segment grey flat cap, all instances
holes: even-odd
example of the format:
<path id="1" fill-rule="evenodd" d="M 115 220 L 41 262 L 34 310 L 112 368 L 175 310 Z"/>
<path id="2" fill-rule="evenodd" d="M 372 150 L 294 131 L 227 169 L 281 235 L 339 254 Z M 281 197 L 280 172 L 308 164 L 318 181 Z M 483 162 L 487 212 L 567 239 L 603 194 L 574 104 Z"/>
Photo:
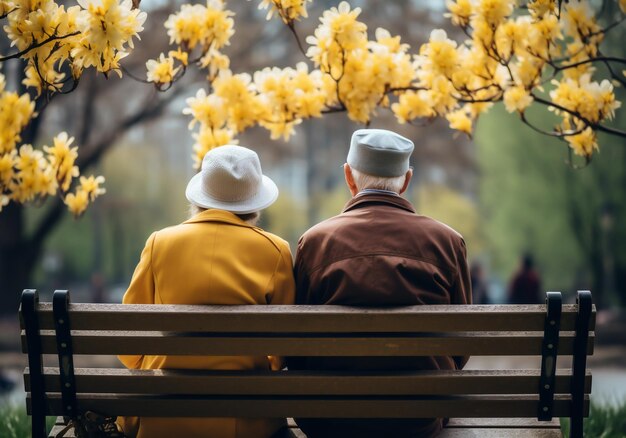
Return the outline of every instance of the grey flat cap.
<path id="1" fill-rule="evenodd" d="M 379 129 L 361 129 L 354 132 L 352 136 L 347 161 L 350 167 L 367 174 L 383 177 L 395 177 L 404 175 L 409 169 L 409 158 L 415 146 L 412 141 L 398 134 L 391 131 Z"/>

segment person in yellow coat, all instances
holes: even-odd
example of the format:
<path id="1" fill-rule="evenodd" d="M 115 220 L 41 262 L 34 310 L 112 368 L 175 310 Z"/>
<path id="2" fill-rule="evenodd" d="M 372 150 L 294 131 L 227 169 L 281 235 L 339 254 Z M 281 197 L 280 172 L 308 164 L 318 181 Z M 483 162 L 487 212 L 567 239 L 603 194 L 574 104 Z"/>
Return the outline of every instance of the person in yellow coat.
<path id="1" fill-rule="evenodd" d="M 258 155 L 253 151 L 244 147 L 228 145 L 212 149 L 203 159 L 201 171 L 189 181 L 185 195 L 191 204 L 192 217 L 183 223 L 153 233 L 148 239 L 123 300 L 123 304 L 212 304 L 217 305 L 294 304 L 295 290 L 290 249 L 286 241 L 256 226 L 260 211 L 277 200 L 278 190 L 274 182 L 262 173 Z M 126 436 L 142 438 L 172 437 L 177 436 L 223 438 L 267 438 L 283 433 L 286 419 L 119 417 L 118 422 Z M 229 370 L 280 369 L 281 358 L 236 356 L 228 357 L 204 356 L 155 356 L 142 355 L 118 357 L 126 367 L 134 369 L 196 369 Z"/>

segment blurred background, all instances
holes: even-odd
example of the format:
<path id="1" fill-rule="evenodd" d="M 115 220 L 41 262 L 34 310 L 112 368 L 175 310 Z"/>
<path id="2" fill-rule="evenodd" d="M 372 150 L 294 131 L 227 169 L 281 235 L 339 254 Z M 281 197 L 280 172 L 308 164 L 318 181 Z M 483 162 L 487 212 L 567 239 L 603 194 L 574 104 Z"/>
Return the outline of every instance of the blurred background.
<path id="1" fill-rule="evenodd" d="M 392 129 L 412 139 L 417 145 L 411 161 L 416 173 L 407 195 L 419 213 L 436 218 L 461 232 L 467 243 L 477 303 L 508 303 L 524 258 L 530 261 L 541 291 L 561 291 L 570 303 L 578 289 L 591 289 L 598 310 L 597 350 L 589 365 L 594 373 L 594 397 L 620 401 L 626 398 L 626 144 L 626 139 L 600 135 L 601 150 L 589 166 L 577 170 L 570 165 L 566 144 L 536 133 L 498 105 L 480 119 L 473 139 L 453 134 L 444 119 L 422 125 L 398 125 L 390 111 L 380 111 L 369 127 Z M 1 391 L 19 387 L 25 359 L 20 353 L 16 305 L 21 288 L 37 288 L 47 301 L 55 288 L 70 289 L 74 302 L 120 302 L 146 240 L 152 231 L 184 221 L 189 213 L 183 190 L 193 173 L 191 151 L 193 140 L 182 112 L 186 100 L 204 83 L 202 75 L 192 70 L 167 93 L 157 93 L 152 86 L 132 80 L 128 74 L 107 79 L 87 73 L 76 92 L 56 98 L 42 115 L 35 143 L 47 142 L 59 131 L 66 130 L 92 159 L 82 172 L 105 175 L 107 192 L 78 221 L 60 210 L 53 199 L 38 208 L 13 206 L 0 214 L 0 244 L 17 238 L 7 224 L 9 216 L 20 220 L 20 234 L 38 236 L 37 245 L 30 248 L 32 267 L 25 267 L 27 282 L 16 286 L 15 296 L 0 296 L 0 365 Z M 264 172 L 277 182 L 282 193 L 278 201 L 263 214 L 260 226 L 287 239 L 294 250 L 299 236 L 311 225 L 339 213 L 350 196 L 341 174 L 353 130 L 363 127 L 353 123 L 342 113 L 303 122 L 290 142 L 271 141 L 266 130 L 252 129 L 239 137 L 240 143 L 259 152 Z M 231 57 L 233 72 L 250 72 L 268 66 L 289 67 L 304 59 L 288 29 L 277 20 L 265 21 L 266 12 L 257 10 L 258 1 L 228 1 L 227 6 L 235 12 L 235 35 L 225 52 Z M 415 53 L 434 28 L 443 28 L 458 42 L 464 38 L 444 17 L 444 1 L 352 0 L 350 4 L 364 8 L 361 17 L 372 33 L 379 25 L 402 37 Z M 124 64 L 129 73 L 145 78 L 145 62 L 170 48 L 163 23 L 182 3 L 162 0 L 142 0 L 141 7 L 149 13 L 142 38 Z M 321 12 L 339 1 L 314 0 L 308 18 L 296 27 L 302 39 L 313 32 Z M 626 57 L 626 26 L 621 25 L 610 34 L 605 51 L 615 56 Z M 528 116 L 551 127 L 551 114 L 541 108 Z M 620 110 L 614 126 L 626 127 L 626 109 Z M 501 364 L 496 361 L 469 363 L 475 367 L 496 367 Z M 626 102 L 626 91 L 618 89 L 618 100 Z"/>

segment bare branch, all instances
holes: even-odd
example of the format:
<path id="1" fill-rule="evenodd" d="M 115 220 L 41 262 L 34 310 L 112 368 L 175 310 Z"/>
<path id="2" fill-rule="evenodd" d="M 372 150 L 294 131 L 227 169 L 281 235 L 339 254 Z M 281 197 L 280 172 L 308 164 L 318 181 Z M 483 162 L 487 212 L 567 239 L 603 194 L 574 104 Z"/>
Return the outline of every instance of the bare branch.
<path id="1" fill-rule="evenodd" d="M 306 59 L 306 52 L 303 47 L 302 43 L 296 31 L 295 26 L 295 24 L 292 20 L 291 22 L 287 24 L 288 29 L 290 30 L 294 37 L 300 51 L 305 57 Z"/>
<path id="2" fill-rule="evenodd" d="M 586 60 L 581 61 L 565 65 L 558 65 L 550 61 L 547 61 L 549 65 L 551 65 L 557 72 L 568 69 L 578 67 L 578 66 L 596 62 L 602 62 L 606 64 L 610 62 L 615 62 L 619 63 L 626 64 L 626 59 L 619 58 L 615 57 L 598 57 L 594 58 L 590 58 Z"/>
<path id="3" fill-rule="evenodd" d="M 81 33 L 78 31 L 66 35 L 60 36 L 52 36 L 42 41 L 30 46 L 23 50 L 14 54 L 5 56 L 6 57 L 0 57 L 0 63 L 8 60 L 13 59 L 19 58 L 33 50 L 43 46 L 48 43 L 57 40 L 61 40 L 70 37 L 75 36 Z"/>
<path id="4" fill-rule="evenodd" d="M 626 131 L 622 131 L 618 129 L 609 127 L 601 124 L 592 122 L 584 117 L 579 113 L 577 112 L 537 96 L 531 93 L 531 95 L 535 101 L 544 105 L 549 106 L 567 113 L 577 118 L 583 122 L 590 127 L 609 134 L 618 136 L 622 137 L 626 137 Z"/>
<path id="5" fill-rule="evenodd" d="M 140 110 L 123 120 L 119 125 L 112 129 L 108 130 L 109 134 L 105 136 L 91 146 L 85 147 L 78 158 L 76 163 L 82 171 L 97 162 L 101 157 L 115 142 L 118 138 L 128 130 L 142 122 L 148 121 L 158 117 L 169 104 L 186 89 L 183 87 L 179 87 L 168 94 L 166 98 L 160 99 L 156 104 L 143 106 Z M 64 203 L 60 198 L 56 198 L 53 205 L 38 223 L 32 236 L 29 240 L 31 245 L 40 245 L 62 217 L 66 210 Z"/>

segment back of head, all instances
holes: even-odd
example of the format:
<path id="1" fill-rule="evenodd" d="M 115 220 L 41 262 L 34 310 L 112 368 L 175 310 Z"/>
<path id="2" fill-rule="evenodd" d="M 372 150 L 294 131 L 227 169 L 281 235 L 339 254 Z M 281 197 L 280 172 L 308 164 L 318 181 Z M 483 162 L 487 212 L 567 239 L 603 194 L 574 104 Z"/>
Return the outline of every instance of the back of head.
<path id="1" fill-rule="evenodd" d="M 522 265 L 524 270 L 527 271 L 531 270 L 534 266 L 534 260 L 532 255 L 530 254 L 526 254 L 523 256 Z"/>
<path id="2" fill-rule="evenodd" d="M 375 189 L 392 191 L 398 193 L 402 190 L 409 167 L 409 158 L 415 146 L 412 141 L 394 132 L 381 129 L 360 129 L 353 133 L 347 160 L 356 186 L 359 191 L 366 189 Z"/>

